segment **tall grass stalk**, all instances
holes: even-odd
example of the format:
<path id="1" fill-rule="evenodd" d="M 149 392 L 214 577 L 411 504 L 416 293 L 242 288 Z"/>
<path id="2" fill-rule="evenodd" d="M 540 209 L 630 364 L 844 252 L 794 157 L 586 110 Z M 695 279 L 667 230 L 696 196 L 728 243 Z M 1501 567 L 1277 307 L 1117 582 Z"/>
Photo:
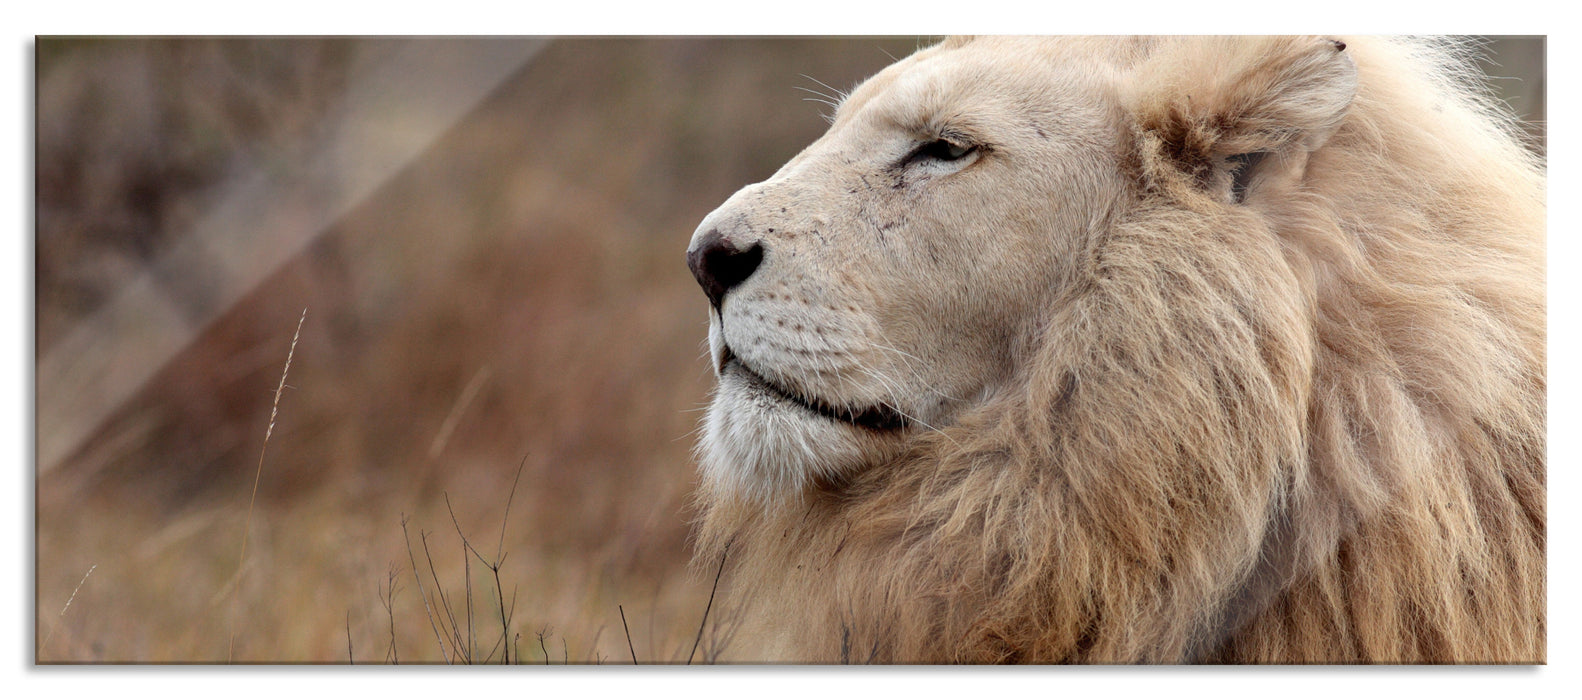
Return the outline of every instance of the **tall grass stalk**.
<path id="1" fill-rule="evenodd" d="M 232 584 L 228 631 L 227 664 L 232 661 L 234 646 L 234 630 L 237 595 L 242 583 L 241 578 L 246 559 L 247 547 L 257 492 L 268 444 L 273 431 L 278 413 L 278 406 L 286 381 L 293 356 L 308 309 L 304 308 L 290 346 L 279 384 L 275 393 L 269 421 L 260 454 L 251 493 L 240 550 L 238 565 Z"/>
<path id="2" fill-rule="evenodd" d="M 74 600 L 78 592 L 96 567 L 97 565 L 93 564 L 76 586 L 58 615 L 57 619 L 46 636 L 43 642 L 39 645 L 38 650 L 40 653 L 49 644 L 64 618 L 64 616 Z"/>

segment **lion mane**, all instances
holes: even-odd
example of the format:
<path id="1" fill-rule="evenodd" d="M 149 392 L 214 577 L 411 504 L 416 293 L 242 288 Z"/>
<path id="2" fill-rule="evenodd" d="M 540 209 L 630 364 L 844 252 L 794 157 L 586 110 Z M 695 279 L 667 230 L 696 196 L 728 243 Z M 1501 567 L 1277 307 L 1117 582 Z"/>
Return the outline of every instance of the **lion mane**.
<path id="1" fill-rule="evenodd" d="M 1542 663 L 1545 659 L 1545 185 L 1542 160 L 1521 145 L 1511 119 L 1481 92 L 1466 44 L 1442 40 L 1182 37 L 1084 40 L 1113 67 L 1116 161 L 1128 189 L 1110 217 L 1076 248 L 1076 272 L 1039 322 L 1040 333 L 1004 383 L 945 424 L 911 434 L 896 455 L 818 479 L 766 502 L 706 480 L 700 488 L 696 567 L 724 571 L 723 605 L 743 626 L 738 657 L 755 661 L 919 663 Z M 983 40 L 952 40 L 926 50 L 943 56 Z"/>

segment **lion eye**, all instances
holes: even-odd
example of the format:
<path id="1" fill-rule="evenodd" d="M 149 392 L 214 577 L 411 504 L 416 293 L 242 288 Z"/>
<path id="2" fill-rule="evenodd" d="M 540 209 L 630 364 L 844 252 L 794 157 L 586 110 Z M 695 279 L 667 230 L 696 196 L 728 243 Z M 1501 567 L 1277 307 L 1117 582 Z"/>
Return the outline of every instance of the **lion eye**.
<path id="1" fill-rule="evenodd" d="M 925 145 L 917 151 L 917 157 L 929 158 L 944 161 L 952 161 L 959 160 L 975 150 L 976 146 L 968 146 L 960 145 L 944 139 L 939 139 Z"/>

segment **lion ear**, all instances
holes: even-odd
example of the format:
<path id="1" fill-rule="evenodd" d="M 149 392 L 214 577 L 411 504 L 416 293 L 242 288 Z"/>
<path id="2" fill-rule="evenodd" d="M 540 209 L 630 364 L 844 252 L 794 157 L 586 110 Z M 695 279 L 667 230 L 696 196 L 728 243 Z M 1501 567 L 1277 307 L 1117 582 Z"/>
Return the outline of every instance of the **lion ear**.
<path id="1" fill-rule="evenodd" d="M 1300 178 L 1309 154 L 1322 146 L 1339 126 L 1356 93 L 1356 69 L 1342 42 L 1334 39 L 1223 37 L 1174 39 L 1162 42 L 1133 70 L 1121 93 L 1134 120 L 1143 172 L 1150 185 L 1169 191 L 1205 192 L 1223 201 L 1241 202 L 1272 176 Z"/>

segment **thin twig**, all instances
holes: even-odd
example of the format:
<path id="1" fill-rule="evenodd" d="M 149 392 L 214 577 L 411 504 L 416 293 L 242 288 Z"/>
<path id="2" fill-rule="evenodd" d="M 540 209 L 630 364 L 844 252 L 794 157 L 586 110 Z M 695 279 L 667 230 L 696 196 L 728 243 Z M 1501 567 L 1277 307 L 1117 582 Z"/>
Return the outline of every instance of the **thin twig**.
<path id="1" fill-rule="evenodd" d="M 465 550 L 461 552 L 464 563 L 465 588 L 469 654 L 469 658 L 475 658 L 477 649 L 473 609 L 473 593 L 471 587 L 470 562 Z"/>
<path id="2" fill-rule="evenodd" d="M 55 623 L 39 648 L 41 652 L 49 643 L 58 629 L 67 611 L 74 600 L 75 596 L 91 574 L 96 568 L 96 564 L 92 564 L 75 588 L 60 612 Z"/>
<path id="3" fill-rule="evenodd" d="M 503 541 L 505 534 L 510 510 L 519 481 L 528 456 L 524 455 L 514 479 L 512 488 L 508 496 L 504 514 L 502 518 L 502 526 L 497 550 L 496 563 L 503 562 Z"/>
<path id="4" fill-rule="evenodd" d="M 513 588 L 513 597 L 509 612 L 504 609 L 502 597 L 502 622 L 503 628 L 509 628 L 509 619 L 514 619 L 514 610 L 517 598 L 516 592 Z M 501 647 L 501 645 L 507 641 L 507 637 L 503 634 L 502 638 L 496 642 L 485 657 L 485 659 L 492 658 L 495 651 Z M 512 653 L 511 647 L 507 646 L 505 650 L 502 665 L 507 665 L 511 663 Z M 497 588 L 499 585 L 498 576 L 496 573 L 496 578 Z M 519 647 L 515 652 L 519 655 Z M 519 657 L 516 663 L 520 663 Z M 521 635 L 518 632 L 517 637 Z"/>
<path id="5" fill-rule="evenodd" d="M 503 552 L 503 540 L 507 529 L 510 511 L 521 475 L 525 467 L 527 455 L 523 456 L 513 482 L 512 488 L 509 493 L 502 518 L 501 532 L 497 545 L 497 552 L 495 560 L 486 565 L 491 569 L 496 585 L 498 606 L 501 613 L 502 631 L 501 642 L 503 643 L 508 635 L 511 617 L 514 616 L 515 596 L 514 590 L 510 615 L 506 613 L 503 597 L 503 586 L 500 579 L 500 569 L 506 556 Z M 482 561 L 482 556 L 474 549 L 474 553 Z M 509 664 L 509 658 L 505 658 L 504 663 Z M 517 660 L 520 664 L 519 648 Z M 505 655 L 509 657 L 509 648 Z"/>
<path id="6" fill-rule="evenodd" d="M 246 559 L 247 544 L 250 537 L 250 527 L 267 446 L 275 426 L 280 398 L 283 391 L 293 356 L 308 309 L 305 307 L 301 315 L 290 346 L 280 382 L 275 393 L 269 422 L 261 449 L 244 526 L 244 531 L 236 574 L 233 578 L 237 581 L 231 593 L 231 597 L 227 655 L 227 664 L 231 661 L 234 648 L 234 629 L 236 602 L 241 583 L 240 579 Z"/>
<path id="7" fill-rule="evenodd" d="M 509 612 L 505 608 L 502 595 L 500 599 L 502 626 L 502 636 L 490 650 L 485 659 L 492 657 L 493 653 L 509 640 L 509 630 L 510 620 L 514 618 L 514 610 L 516 602 L 516 590 L 513 588 L 513 597 Z M 508 644 L 503 652 L 504 656 L 501 665 L 508 665 L 512 656 L 512 649 Z M 497 570 L 495 575 L 497 588 L 499 591 L 500 584 Z"/>
<path id="8" fill-rule="evenodd" d="M 381 591 L 381 600 L 386 610 L 389 623 L 390 642 L 386 658 L 396 665 L 399 665 L 399 657 L 397 648 L 393 616 L 393 602 L 397 584 L 398 566 L 393 561 L 387 574 L 386 593 Z"/>
<path id="9" fill-rule="evenodd" d="M 484 558 L 462 533 L 448 497 L 445 493 L 446 504 L 452 520 L 463 542 L 465 549 L 471 551 L 492 573 L 496 584 L 498 609 L 501 615 L 502 633 L 494 648 L 498 648 L 508 640 L 509 634 L 510 617 L 506 612 L 503 596 L 503 586 L 500 579 L 500 569 L 505 558 L 503 550 L 503 540 L 507 529 L 510 509 L 514 501 L 514 496 L 527 458 L 525 455 L 519 466 L 506 502 L 496 556 L 492 561 Z M 512 649 L 506 647 L 503 663 L 508 664 Z M 493 653 L 492 649 L 484 659 L 491 657 Z"/>
<path id="10" fill-rule="evenodd" d="M 352 640 L 349 627 L 349 608 L 346 614 L 346 627 L 345 627 L 348 646 L 348 665 L 355 665 L 355 662 L 353 653 Z"/>
<path id="11" fill-rule="evenodd" d="M 623 626 L 628 643 L 634 665 L 638 665 L 638 663 L 634 648 L 632 645 L 631 637 L 624 613 L 624 609 L 618 604 L 618 608 L 622 620 Z"/>
<path id="12" fill-rule="evenodd" d="M 460 630 L 442 584 L 438 581 L 436 571 L 426 539 L 426 533 L 420 529 L 420 538 L 431 575 L 439 597 L 439 604 L 443 609 L 449 621 L 453 649 L 458 657 L 465 663 L 471 664 L 471 659 L 464 647 L 465 643 L 461 636 Z M 443 627 L 444 618 L 441 618 L 441 626 Z"/>
<path id="13" fill-rule="evenodd" d="M 422 585 L 421 578 L 410 543 L 410 538 L 406 526 L 407 518 L 403 512 L 401 522 L 405 543 L 414 571 L 414 578 L 417 583 L 424 606 L 436 639 L 446 663 L 451 664 L 451 656 L 447 652 L 433 614 L 427 594 Z"/>
<path id="14" fill-rule="evenodd" d="M 468 551 L 476 552 L 464 534 L 455 515 L 447 492 L 443 492 L 445 503 L 454 527 L 463 545 L 464 574 L 466 582 L 466 609 L 469 650 L 468 659 L 476 658 L 476 640 L 473 609 L 473 594 L 471 588 L 470 561 L 467 556 Z"/>
<path id="15" fill-rule="evenodd" d="M 721 561 L 716 574 L 708 603 L 705 610 L 692 650 L 689 654 L 686 665 L 690 665 L 701 640 L 717 589 L 718 585 L 728 554 L 730 543 L 727 543 L 722 552 Z"/>
<path id="16" fill-rule="evenodd" d="M 510 619 L 511 616 L 506 612 L 503 597 L 502 585 L 499 576 L 499 566 L 493 566 L 492 569 L 497 591 L 497 599 L 501 615 L 502 627 L 501 643 L 503 643 L 509 633 Z M 505 658 L 503 662 L 509 665 L 509 658 Z M 513 598 L 512 612 L 514 613 L 514 595 Z"/>
<path id="17" fill-rule="evenodd" d="M 495 641 L 495 643 L 482 658 L 486 662 L 491 659 L 496 651 L 500 651 L 504 639 Z M 503 665 L 509 664 L 510 652 L 509 646 L 504 651 L 504 656 L 501 663 Z"/>

